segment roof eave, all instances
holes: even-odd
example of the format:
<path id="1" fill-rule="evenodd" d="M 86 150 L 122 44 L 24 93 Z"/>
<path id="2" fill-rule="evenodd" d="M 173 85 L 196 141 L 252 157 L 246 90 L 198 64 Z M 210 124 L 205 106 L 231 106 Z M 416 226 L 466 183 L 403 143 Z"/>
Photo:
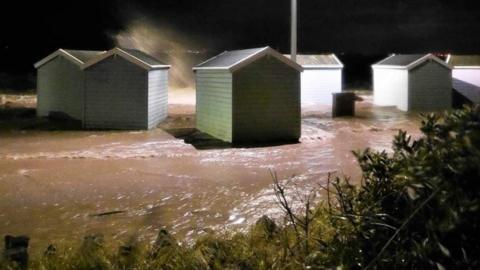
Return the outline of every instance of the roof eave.
<path id="1" fill-rule="evenodd" d="M 265 55 L 269 48 L 270 47 L 265 47 L 250 55 L 240 60 L 228 67 L 228 71 L 229 70 L 232 72 L 238 70 L 252 62 L 260 58 Z"/>
<path id="2" fill-rule="evenodd" d="M 425 62 L 429 60 L 432 60 L 445 67 L 445 68 L 452 69 L 449 65 L 437 57 L 432 54 L 428 54 L 418 59 L 407 65 L 402 66 L 398 65 L 377 65 L 379 64 L 372 65 L 373 70 L 374 69 L 402 69 L 411 70 Z M 385 60 L 381 61 L 382 62 Z"/>
<path id="3" fill-rule="evenodd" d="M 449 64 L 451 60 L 452 54 L 448 54 L 445 62 L 448 64 Z"/>
<path id="4" fill-rule="evenodd" d="M 37 69 L 46 64 L 54 59 L 59 56 L 63 56 L 68 60 L 73 63 L 79 66 L 80 68 L 84 63 L 84 62 L 62 49 L 59 49 L 57 50 L 41 60 L 35 63 L 34 66 Z"/>
<path id="5" fill-rule="evenodd" d="M 393 54 L 389 56 L 388 57 L 383 59 L 380 61 L 376 62 L 373 66 L 383 66 L 383 65 L 379 63 L 381 63 L 397 55 L 395 54 Z"/>
<path id="6" fill-rule="evenodd" d="M 337 54 L 331 53 L 329 54 L 321 54 L 321 56 L 327 56 L 332 57 L 336 64 L 302 64 L 300 60 L 297 58 L 297 63 L 305 69 L 311 67 L 328 67 L 326 68 L 332 67 L 336 67 L 343 68 L 344 66 L 343 64 L 336 55 Z M 318 55 L 312 54 L 314 55 L 302 54 L 297 55 L 297 57 L 303 56 L 320 56 Z M 290 59 L 292 57 L 288 54 L 284 54 L 282 55 Z"/>
<path id="7" fill-rule="evenodd" d="M 372 65 L 372 68 L 375 69 L 402 69 L 407 70 L 407 66 L 402 66 L 386 65 Z"/>
<path id="8" fill-rule="evenodd" d="M 117 47 L 118 48 L 114 48 L 114 50 L 116 49 L 117 50 L 127 58 L 130 58 L 134 61 L 130 61 L 135 63 L 135 62 L 146 69 L 157 69 L 162 68 L 160 69 L 170 68 L 170 65 L 151 65 L 135 56 Z"/>
<path id="9" fill-rule="evenodd" d="M 150 65 L 150 70 L 166 69 L 170 69 L 171 67 L 171 65 L 152 65 L 151 67 Z"/>
<path id="10" fill-rule="evenodd" d="M 225 71 L 226 70 L 232 72 L 232 73 L 238 70 L 260 58 L 266 55 L 271 55 L 300 72 L 301 72 L 305 69 L 302 66 L 292 61 L 288 58 L 267 46 L 258 50 L 258 51 L 243 58 L 239 60 L 233 64 L 229 66 L 219 67 L 202 67 L 201 65 L 207 63 L 225 53 L 225 52 L 204 62 L 193 68 L 194 72 L 198 70 L 221 70 Z"/>
<path id="11" fill-rule="evenodd" d="M 339 67 L 340 66 L 342 68 L 344 68 L 344 65 L 336 55 L 337 54 L 331 54 L 337 62 Z"/>
<path id="12" fill-rule="evenodd" d="M 192 68 L 193 71 L 202 70 L 225 70 L 230 71 L 230 68 L 228 67 L 196 67 Z"/>
<path id="13" fill-rule="evenodd" d="M 136 57 L 121 49 L 117 47 L 116 47 L 112 49 L 103 54 L 101 54 L 97 57 L 88 62 L 83 65 L 82 66 L 83 71 L 84 70 L 114 55 L 117 55 L 134 64 L 146 70 L 161 69 L 165 69 L 170 68 L 170 65 L 151 65 Z"/>
<path id="14" fill-rule="evenodd" d="M 258 59 L 266 55 L 271 55 L 279 60 L 284 63 L 290 66 L 300 72 L 303 72 L 304 68 L 302 66 L 288 58 L 278 52 L 267 46 L 261 50 L 258 51 L 258 52 L 247 57 L 230 66 L 229 69 L 232 72 L 234 72 L 253 62 Z"/>
<path id="15" fill-rule="evenodd" d="M 225 51 L 220 54 L 208 59 L 205 61 L 199 64 L 195 67 L 194 68 L 194 69 L 198 67 L 198 68 L 202 68 L 199 66 L 201 66 L 213 60 L 226 53 L 228 52 L 226 51 Z"/>
<path id="16" fill-rule="evenodd" d="M 480 69 L 480 66 L 450 66 L 454 69 Z"/>
<path id="17" fill-rule="evenodd" d="M 480 65 L 455 65 L 451 63 L 452 61 L 452 54 L 450 54 L 447 56 L 446 63 L 453 69 L 480 69 Z"/>
<path id="18" fill-rule="evenodd" d="M 303 69 L 341 69 L 345 67 L 342 65 L 302 65 Z"/>
<path id="19" fill-rule="evenodd" d="M 431 54 L 427 54 L 422 57 L 414 61 L 406 66 L 407 69 L 410 70 L 422 64 L 429 59 L 431 59 Z"/>
<path id="20" fill-rule="evenodd" d="M 423 57 L 407 65 L 407 69 L 410 70 L 415 68 L 416 67 L 429 60 L 432 60 L 445 67 L 446 68 L 451 70 L 452 68 L 445 62 L 434 55 L 432 54 L 428 54 Z"/>

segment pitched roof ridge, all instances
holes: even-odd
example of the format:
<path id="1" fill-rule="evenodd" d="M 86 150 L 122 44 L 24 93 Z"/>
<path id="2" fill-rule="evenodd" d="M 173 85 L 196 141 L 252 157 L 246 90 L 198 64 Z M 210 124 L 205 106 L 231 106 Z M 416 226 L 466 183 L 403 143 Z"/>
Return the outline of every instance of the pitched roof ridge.
<path id="1" fill-rule="evenodd" d="M 149 54 L 137 49 L 131 49 L 123 48 L 116 46 L 105 53 L 97 57 L 86 63 L 82 66 L 82 70 L 88 68 L 114 55 L 118 55 L 133 63 L 138 65 L 143 68 L 147 69 L 160 68 L 169 68 L 170 66 L 157 59 Z M 153 64 L 149 63 L 144 59 L 142 59 L 128 51 L 129 50 L 134 50 L 143 54 L 161 64 Z"/>

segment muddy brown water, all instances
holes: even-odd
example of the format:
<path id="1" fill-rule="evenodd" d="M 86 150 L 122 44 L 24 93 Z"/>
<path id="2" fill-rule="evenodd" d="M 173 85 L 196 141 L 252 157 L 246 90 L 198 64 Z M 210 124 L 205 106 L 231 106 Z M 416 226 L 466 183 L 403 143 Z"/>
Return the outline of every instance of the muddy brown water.
<path id="1" fill-rule="evenodd" d="M 355 180 L 360 179 L 360 170 L 350 150 L 369 148 L 388 151 L 394 134 L 401 128 L 418 137 L 420 118 L 414 114 L 409 115 L 391 108 L 378 108 L 371 105 L 369 96 L 359 105 L 357 117 L 332 119 L 328 112 L 328 107 L 318 107 L 303 111 L 302 142 L 297 144 L 241 148 L 212 147 L 202 151 L 180 138 L 176 138 L 171 130 L 188 130 L 194 127 L 194 105 L 171 105 L 169 120 L 153 131 L 127 132 L 57 131 L 11 128 L 0 129 L 0 234 L 29 235 L 33 252 L 42 250 L 50 243 L 75 241 L 90 233 L 103 233 L 107 238 L 123 241 L 134 238 L 151 241 L 161 227 L 168 229 L 180 239 L 190 239 L 209 230 L 242 230 L 265 214 L 277 217 L 282 216 L 272 192 L 270 170 L 274 170 L 282 180 L 290 178 L 295 188 L 306 191 L 325 183 L 328 172 L 349 175 Z"/>

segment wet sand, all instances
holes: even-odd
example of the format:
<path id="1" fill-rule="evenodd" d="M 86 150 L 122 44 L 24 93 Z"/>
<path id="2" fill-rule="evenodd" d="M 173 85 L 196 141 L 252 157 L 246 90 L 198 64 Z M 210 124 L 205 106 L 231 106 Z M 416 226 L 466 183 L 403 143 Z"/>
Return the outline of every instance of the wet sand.
<path id="1" fill-rule="evenodd" d="M 160 228 L 166 228 L 182 239 L 190 239 L 209 230 L 231 230 L 244 229 L 265 213 L 278 218 L 280 214 L 272 192 L 270 170 L 274 170 L 282 180 L 292 177 L 292 184 L 302 192 L 310 190 L 319 184 L 325 184 L 326 176 L 329 172 L 351 176 L 354 181 L 360 180 L 360 171 L 351 151 L 369 147 L 378 150 L 389 150 L 394 135 L 401 129 L 417 135 L 420 121 L 416 114 L 410 115 L 391 108 L 378 108 L 371 105 L 371 98 L 366 96 L 364 102 L 358 103 L 357 117 L 332 119 L 326 105 L 304 109 L 301 142 L 297 144 L 235 148 L 213 143 L 204 148 L 184 142 L 193 132 L 195 120 L 192 101 L 170 105 L 170 118 L 153 131 L 127 132 L 107 132 L 51 130 L 13 128 L 4 120 L 0 124 L 0 234 L 26 234 L 32 238 L 32 250 L 39 251 L 51 243 L 76 240 L 89 233 L 102 233 L 108 238 L 126 241 L 132 237 L 152 240 Z"/>

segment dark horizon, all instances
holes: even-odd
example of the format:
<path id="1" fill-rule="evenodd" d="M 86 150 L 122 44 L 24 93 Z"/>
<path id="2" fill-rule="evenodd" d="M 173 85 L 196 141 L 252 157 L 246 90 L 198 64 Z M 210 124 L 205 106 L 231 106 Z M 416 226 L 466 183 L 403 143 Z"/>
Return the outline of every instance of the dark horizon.
<path id="1" fill-rule="evenodd" d="M 178 37 L 178 41 L 195 50 L 206 50 L 211 54 L 230 49 L 250 48 L 268 45 L 284 53 L 289 53 L 289 38 L 290 0 L 273 0 L 215 1 L 211 0 L 197 1 L 184 0 L 138 1 L 109 0 L 96 2 L 84 2 L 80 5 L 53 3 L 28 3 L 28 10 L 24 10 L 27 3 L 21 1 L 3 9 L 5 14 L 0 20 L 4 27 L 0 41 L 0 73 L 33 73 L 33 63 L 59 48 L 103 50 L 113 47 L 115 43 L 112 37 L 128 28 L 132 22 L 147 21 L 159 29 Z M 374 0 L 367 3 L 353 0 L 325 1 L 303 0 L 299 2 L 299 53 L 319 53 L 332 52 L 350 57 L 354 55 L 375 59 L 390 53 L 424 53 L 431 52 L 480 53 L 480 36 L 473 33 L 480 33 L 480 5 L 473 1 L 421 0 L 384 1 Z"/>

